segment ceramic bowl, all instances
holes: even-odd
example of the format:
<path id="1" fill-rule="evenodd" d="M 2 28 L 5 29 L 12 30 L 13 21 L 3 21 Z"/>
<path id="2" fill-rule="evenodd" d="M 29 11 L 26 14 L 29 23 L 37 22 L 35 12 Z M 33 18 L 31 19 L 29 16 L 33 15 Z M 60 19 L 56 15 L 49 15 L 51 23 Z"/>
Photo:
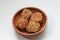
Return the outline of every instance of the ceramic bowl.
<path id="1" fill-rule="evenodd" d="M 39 34 L 46 28 L 47 21 L 47 17 L 45 13 L 45 12 L 38 8 L 34 7 L 25 7 L 21 9 L 16 12 L 12 19 L 13 29 L 14 27 L 15 31 L 21 35 L 27 36 L 31 36 Z M 21 16 L 20 16 L 24 8 L 25 9 L 26 8 L 29 9 L 33 12 L 41 12 L 43 15 L 43 20 L 41 24 L 42 24 L 42 25 L 39 30 L 38 32 L 33 33 L 29 33 L 26 31 L 22 31 L 18 28 L 16 26 L 17 21 L 18 21 Z"/>

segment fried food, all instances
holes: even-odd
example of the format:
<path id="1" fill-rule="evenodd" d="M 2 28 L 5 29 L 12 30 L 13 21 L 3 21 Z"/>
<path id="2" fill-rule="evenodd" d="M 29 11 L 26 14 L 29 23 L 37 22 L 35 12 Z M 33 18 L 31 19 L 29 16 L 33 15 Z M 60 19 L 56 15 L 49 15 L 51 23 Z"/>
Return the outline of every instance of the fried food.
<path id="1" fill-rule="evenodd" d="M 17 26 L 21 29 L 23 29 L 21 30 L 25 29 L 27 24 L 28 24 L 28 20 L 27 20 L 23 18 L 22 18 L 17 22 Z"/>
<path id="2" fill-rule="evenodd" d="M 37 21 L 35 22 L 41 21 L 43 17 L 42 14 L 43 13 L 37 12 L 36 12 L 31 15 L 31 19 L 29 20 L 33 21 Z"/>
<path id="3" fill-rule="evenodd" d="M 27 9 L 24 9 L 21 15 L 22 15 L 23 18 L 29 19 L 29 17 L 30 17 L 32 13 L 31 10 Z"/>
<path id="4" fill-rule="evenodd" d="M 21 12 L 21 17 L 17 23 L 17 27 L 20 29 L 24 30 L 25 28 L 25 31 L 30 32 L 35 32 L 39 31 L 39 30 L 41 26 L 42 25 L 38 22 L 41 22 L 43 18 L 43 17 L 42 13 L 38 12 L 36 12 L 32 13 L 32 11 L 28 9 L 23 9 L 22 14 Z"/>
<path id="5" fill-rule="evenodd" d="M 40 24 L 36 22 L 30 21 L 27 26 L 26 29 L 27 32 L 37 32 L 39 30 Z"/>

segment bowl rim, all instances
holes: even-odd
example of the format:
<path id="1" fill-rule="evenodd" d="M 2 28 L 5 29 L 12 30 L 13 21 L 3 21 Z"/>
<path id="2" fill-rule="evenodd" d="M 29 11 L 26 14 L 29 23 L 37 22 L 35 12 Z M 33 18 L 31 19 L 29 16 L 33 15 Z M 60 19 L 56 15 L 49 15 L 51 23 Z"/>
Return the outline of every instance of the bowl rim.
<path id="1" fill-rule="evenodd" d="M 41 33 L 46 27 L 48 20 L 47 21 L 47 16 L 45 12 L 39 8 L 35 7 L 25 7 L 20 9 L 16 12 L 15 13 L 12 18 L 12 24 L 15 31 L 20 34 L 25 35 L 35 35 Z M 18 12 L 23 9 L 25 9 L 26 8 L 35 8 L 41 11 L 42 11 L 46 18 L 46 20 L 45 24 L 43 28 L 37 32 L 31 34 L 25 33 L 24 33 L 20 31 L 15 27 L 13 22 L 14 20 L 14 18 L 17 13 Z"/>

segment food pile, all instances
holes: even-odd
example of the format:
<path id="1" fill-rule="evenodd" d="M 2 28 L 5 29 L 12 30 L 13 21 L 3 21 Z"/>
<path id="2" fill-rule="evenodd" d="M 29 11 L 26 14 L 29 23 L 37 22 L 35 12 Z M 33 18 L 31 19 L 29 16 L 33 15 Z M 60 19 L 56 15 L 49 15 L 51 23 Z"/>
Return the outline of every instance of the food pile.
<path id="1" fill-rule="evenodd" d="M 21 17 L 18 21 L 16 26 L 20 28 L 18 29 L 25 30 L 28 32 L 35 32 L 39 31 L 39 29 L 41 26 L 40 22 L 42 21 L 43 17 L 42 13 L 38 12 L 34 12 L 34 14 L 31 10 L 27 9 L 23 9 L 22 14 L 21 12 Z"/>

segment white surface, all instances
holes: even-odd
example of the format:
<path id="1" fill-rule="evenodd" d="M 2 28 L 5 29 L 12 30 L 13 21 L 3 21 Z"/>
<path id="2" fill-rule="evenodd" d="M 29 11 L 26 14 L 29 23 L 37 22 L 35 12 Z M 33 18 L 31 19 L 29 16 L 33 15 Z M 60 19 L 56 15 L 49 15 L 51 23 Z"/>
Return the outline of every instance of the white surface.
<path id="1" fill-rule="evenodd" d="M 0 40 L 60 40 L 60 0 L 0 0 Z M 27 6 L 32 6 L 37 7 L 41 9 L 47 14 L 48 18 L 48 24 L 45 31 L 44 32 L 41 36 L 39 34 L 39 37 L 38 37 L 34 39 L 35 38 L 31 39 L 28 39 L 18 35 L 19 34 L 16 34 L 12 26 L 12 18 L 15 13 L 16 12 L 20 9 L 24 7 L 26 7 Z"/>

